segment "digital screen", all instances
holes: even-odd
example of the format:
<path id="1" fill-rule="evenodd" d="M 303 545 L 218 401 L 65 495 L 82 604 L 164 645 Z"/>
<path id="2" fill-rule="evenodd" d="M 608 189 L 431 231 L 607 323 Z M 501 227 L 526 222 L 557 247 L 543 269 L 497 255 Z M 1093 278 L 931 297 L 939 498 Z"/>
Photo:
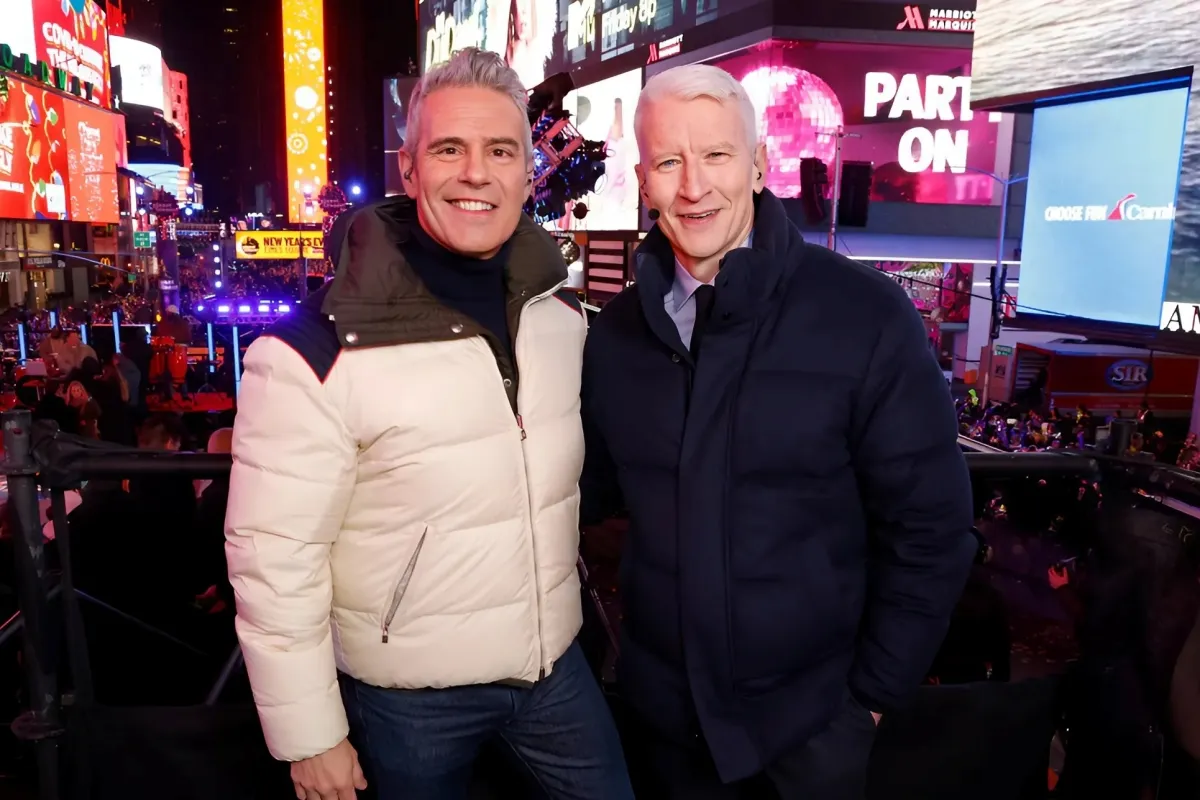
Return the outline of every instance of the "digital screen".
<path id="1" fill-rule="evenodd" d="M 550 73 L 573 69 L 585 64 L 601 62 L 652 45 L 659 49 L 658 58 L 665 58 L 677 51 L 681 43 L 677 38 L 687 31 L 726 16 L 733 11 L 757 5 L 763 0 L 693 0 L 686 2 L 671 0 L 573 0 L 568 3 L 564 17 L 559 20 L 559 35 L 556 39 Z"/>
<path id="2" fill-rule="evenodd" d="M 1200 20 L 1193 2 L 1154 3 L 1152 7 L 1132 3 L 1061 0 L 1049 4 L 1038 0 L 979 0 L 974 41 L 975 94 L 981 100 L 1061 93 L 1063 89 L 1196 65 Z M 1200 304 L 1200 96 L 1200 81 L 1193 79 L 1184 141 L 1170 266 L 1164 302 L 1189 304 Z"/>
<path id="3" fill-rule="evenodd" d="M 28 54 L 32 60 L 45 62 L 51 70 L 61 69 L 66 76 L 92 85 L 90 101 L 105 107 L 111 106 L 111 92 L 106 14 L 102 6 L 94 0 L 0 0 L 0 43 L 8 45 L 15 55 Z M 87 97 L 85 89 L 79 95 Z"/>
<path id="4" fill-rule="evenodd" d="M 318 222 L 324 214 L 316 202 L 320 190 L 327 181 L 326 96 L 324 41 L 324 10 L 322 0 L 283 0 L 282 8 L 284 35 L 284 77 L 288 188 L 289 220 L 293 222 Z"/>
<path id="5" fill-rule="evenodd" d="M 114 35 L 111 40 L 112 64 L 121 70 L 121 99 L 123 103 L 150 107 L 162 111 L 166 94 L 164 79 L 164 62 L 159 48 L 141 41 Z"/>
<path id="6" fill-rule="evenodd" d="M 117 168 L 118 164 L 117 120 L 120 115 L 99 109 L 88 104 L 67 100 L 66 105 L 66 136 L 68 148 L 68 171 L 70 191 L 70 219 L 98 223 L 118 223 L 119 217 Z"/>
<path id="7" fill-rule="evenodd" d="M 324 258 L 323 245 L 323 235 L 321 231 L 235 231 L 235 258 L 239 260 L 295 260 L 300 258 L 319 259 Z"/>
<path id="8" fill-rule="evenodd" d="M 600 62 L 644 48 L 660 47 L 659 59 L 679 52 L 682 33 L 718 19 L 734 10 L 759 5 L 763 0 L 590 0 L 424 0 L 419 5 L 419 38 L 424 72 L 448 60 L 454 52 L 473 46 L 501 54 L 530 89 L 549 76 Z"/>
<path id="9" fill-rule="evenodd" d="M 638 226 L 639 197 L 635 167 L 639 159 L 639 152 L 633 132 L 633 118 L 642 84 L 642 70 L 636 69 L 573 91 L 564 100 L 564 109 L 572 114 L 572 122 L 584 139 L 606 143 L 605 173 L 599 180 L 595 191 L 580 200 L 589 209 L 583 220 L 576 220 L 569 211 L 560 221 L 565 227 L 580 230 L 636 230 Z"/>
<path id="10" fill-rule="evenodd" d="M 154 163 L 136 163 L 127 165 L 129 169 L 141 176 L 147 181 L 163 189 L 182 201 L 186 195 L 186 190 L 190 183 L 190 170 L 178 165 Z"/>
<path id="11" fill-rule="evenodd" d="M 849 135 L 842 142 L 842 160 L 870 162 L 873 166 L 872 201 L 986 205 L 1000 202 L 995 180 L 982 172 L 997 173 L 999 160 L 1006 162 L 1011 143 L 1012 115 L 971 111 L 970 50 L 842 43 L 774 41 L 767 45 L 712 62 L 740 79 L 759 114 L 758 131 L 768 150 L 767 186 L 781 198 L 800 196 L 799 164 L 802 158 L 817 158 L 826 163 L 832 176 L 839 126 Z"/>
<path id="12" fill-rule="evenodd" d="M 425 0 L 420 5 L 420 38 L 424 71 L 446 62 L 456 52 L 469 47 L 476 47 L 503 55 L 506 61 L 518 74 L 527 89 L 533 88 L 553 72 L 546 70 L 553 53 L 558 24 L 559 0 L 439 0 Z"/>
<path id="13" fill-rule="evenodd" d="M 384 159 L 385 195 L 390 196 L 404 193 L 404 188 L 399 166 L 398 154 L 408 136 L 407 110 L 411 94 L 419 78 L 403 76 L 384 79 L 383 107 L 384 111 Z"/>
<path id="14" fill-rule="evenodd" d="M 44 86 L 0 74 L 0 104 L 0 218 L 37 219 L 66 219 L 68 211 L 68 142 L 64 109 L 64 98 Z"/>
<path id="15" fill-rule="evenodd" d="M 1160 322 L 1164 282 L 1170 253 L 1188 89 L 1182 88 L 1037 108 L 1034 115 L 1022 248 L 1020 297 L 1022 309 L 1031 313 L 1054 313 L 1112 322 L 1157 326 Z"/>

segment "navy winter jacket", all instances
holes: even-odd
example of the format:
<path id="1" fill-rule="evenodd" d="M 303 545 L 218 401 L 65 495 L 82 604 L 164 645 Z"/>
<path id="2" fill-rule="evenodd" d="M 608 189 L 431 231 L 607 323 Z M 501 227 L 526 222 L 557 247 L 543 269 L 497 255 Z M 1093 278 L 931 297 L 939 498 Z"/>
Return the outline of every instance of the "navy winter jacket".
<path id="1" fill-rule="evenodd" d="M 637 252 L 637 281 L 604 307 L 588 335 L 584 361 L 583 408 L 587 450 L 583 481 L 584 522 L 595 521 L 623 501 L 632 519 L 620 571 L 624 611 L 618 672 L 623 694 L 644 720 L 672 738 L 703 735 L 724 781 L 755 774 L 827 726 L 848 690 L 867 708 L 885 713 L 902 705 L 921 681 L 945 634 L 952 609 L 964 585 L 974 553 L 970 480 L 957 440 L 954 407 L 918 314 L 906 294 L 886 276 L 818 246 L 806 245 L 778 199 L 766 191 L 757 196 L 753 249 L 735 249 L 723 260 L 716 282 L 716 301 L 696 365 L 663 307 L 675 263 L 665 236 L 652 230 Z"/>

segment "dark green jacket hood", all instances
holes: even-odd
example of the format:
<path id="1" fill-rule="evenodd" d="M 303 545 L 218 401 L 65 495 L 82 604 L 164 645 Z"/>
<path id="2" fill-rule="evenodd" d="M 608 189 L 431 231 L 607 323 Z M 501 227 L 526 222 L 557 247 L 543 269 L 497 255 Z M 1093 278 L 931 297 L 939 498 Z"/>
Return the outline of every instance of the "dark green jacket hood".
<path id="1" fill-rule="evenodd" d="M 348 220 L 339 219 L 331 232 L 327 250 L 336 265 L 336 275 L 322 302 L 321 312 L 333 318 L 341 345 L 358 347 L 445 340 L 479 335 L 478 326 L 436 300 L 406 261 L 402 247 L 410 239 L 413 226 L 418 224 L 415 202 L 402 196 L 376 202 L 348 213 Z M 521 309 L 529 299 L 553 289 L 567 280 L 567 268 L 555 238 L 523 214 L 512 238 L 506 270 L 510 329 L 515 337 Z"/>

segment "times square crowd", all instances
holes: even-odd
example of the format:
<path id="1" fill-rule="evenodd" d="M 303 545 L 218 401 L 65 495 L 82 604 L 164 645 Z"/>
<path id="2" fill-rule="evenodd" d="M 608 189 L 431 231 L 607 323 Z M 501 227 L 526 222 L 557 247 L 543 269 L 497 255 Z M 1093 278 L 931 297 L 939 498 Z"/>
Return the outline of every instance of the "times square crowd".
<path id="1" fill-rule="evenodd" d="M 304 261 L 247 261 L 237 262 L 228 269 L 224 270 L 218 279 L 213 270 L 201 262 L 188 261 L 180 264 L 180 292 L 181 308 L 186 312 L 193 310 L 205 298 L 210 298 L 215 295 L 234 299 L 249 298 L 259 298 L 277 300 L 294 300 L 300 296 L 300 275 L 305 269 Z"/>
<path id="2" fill-rule="evenodd" d="M 1175 435 L 1173 426 L 1160 424 L 1151 404 L 1144 402 L 1134 411 L 1123 413 L 1119 412 L 1100 419 L 1085 404 L 1069 409 L 1056 408 L 1053 400 L 1044 400 L 1037 390 L 1016 401 L 983 403 L 976 389 L 972 389 L 956 402 L 960 434 L 1000 449 L 1013 452 L 1032 452 L 1063 449 L 1088 450 L 1097 446 L 1097 431 L 1111 424 L 1113 420 L 1127 419 L 1134 425 L 1127 448 L 1117 455 L 1171 465 L 1188 470 L 1195 470 L 1200 463 L 1200 450 L 1196 434 Z"/>

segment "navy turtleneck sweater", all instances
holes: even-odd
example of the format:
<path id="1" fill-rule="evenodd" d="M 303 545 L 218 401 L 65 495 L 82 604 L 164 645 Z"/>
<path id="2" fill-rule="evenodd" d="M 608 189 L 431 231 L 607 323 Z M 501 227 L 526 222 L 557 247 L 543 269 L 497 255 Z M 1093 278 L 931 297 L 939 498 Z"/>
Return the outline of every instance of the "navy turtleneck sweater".
<path id="1" fill-rule="evenodd" d="M 413 237 L 402 249 L 407 260 L 418 276 L 438 301 L 466 315 L 494 334 L 504 346 L 510 357 L 512 347 L 506 312 L 506 279 L 505 269 L 511 244 L 507 241 L 496 256 L 488 259 L 476 259 L 451 252 L 427 234 L 418 223 L 412 227 Z"/>

